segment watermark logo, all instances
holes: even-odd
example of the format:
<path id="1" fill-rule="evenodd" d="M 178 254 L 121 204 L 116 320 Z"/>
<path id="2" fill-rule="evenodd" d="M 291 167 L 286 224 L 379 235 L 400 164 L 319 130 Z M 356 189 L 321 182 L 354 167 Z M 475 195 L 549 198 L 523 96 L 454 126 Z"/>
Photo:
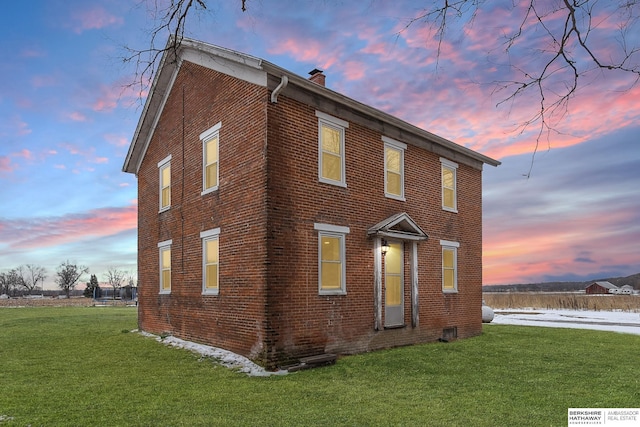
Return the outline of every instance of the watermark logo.
<path id="1" fill-rule="evenodd" d="M 615 427 L 640 427 L 640 408 L 568 408 L 568 426 L 599 426 L 603 425 Z"/>

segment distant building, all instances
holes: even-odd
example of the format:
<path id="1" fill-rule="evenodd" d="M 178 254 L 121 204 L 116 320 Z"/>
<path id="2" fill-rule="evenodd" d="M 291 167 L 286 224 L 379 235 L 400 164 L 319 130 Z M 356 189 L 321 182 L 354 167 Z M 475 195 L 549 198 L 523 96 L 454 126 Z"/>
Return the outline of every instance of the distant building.
<path id="1" fill-rule="evenodd" d="M 607 281 L 597 281 L 588 286 L 587 286 L 585 290 L 586 294 L 616 294 L 620 293 L 620 288 Z"/>
<path id="2" fill-rule="evenodd" d="M 620 289 L 619 293 L 622 294 L 626 294 L 630 295 L 633 294 L 634 290 L 634 288 L 630 285 L 623 285 Z"/>

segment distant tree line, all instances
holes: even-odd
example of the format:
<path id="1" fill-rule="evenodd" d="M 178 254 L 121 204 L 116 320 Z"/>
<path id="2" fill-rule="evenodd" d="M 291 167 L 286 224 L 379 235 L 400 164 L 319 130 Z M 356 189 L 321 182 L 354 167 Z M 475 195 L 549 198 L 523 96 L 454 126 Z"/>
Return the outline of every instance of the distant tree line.
<path id="1" fill-rule="evenodd" d="M 624 277 L 620 277 L 596 279 L 588 281 L 578 282 L 550 282 L 522 284 L 494 285 L 483 285 L 483 292 L 569 292 L 584 291 L 586 287 L 596 281 L 607 281 L 619 287 L 625 285 L 629 285 L 636 289 L 640 289 L 640 273 Z"/>
<path id="2" fill-rule="evenodd" d="M 44 267 L 32 264 L 26 264 L 9 270 L 8 272 L 0 272 L 0 294 L 4 294 L 14 296 L 19 293 L 25 294 L 30 294 L 40 286 L 40 288 L 46 277 L 46 270 Z"/>
<path id="3" fill-rule="evenodd" d="M 38 291 L 42 294 L 44 280 L 48 277 L 46 269 L 41 266 L 33 264 L 25 264 L 0 273 L 0 295 L 17 296 L 31 295 Z M 55 271 L 54 280 L 57 286 L 68 298 L 84 275 L 89 273 L 89 267 L 67 260 L 61 263 Z M 118 289 L 122 287 L 125 282 L 130 286 L 135 286 L 134 275 L 110 265 L 105 274 L 105 282 L 114 289 L 112 294 L 114 298 Z M 96 275 L 91 275 L 90 281 L 86 283 L 86 288 L 82 295 L 91 298 L 97 298 L 103 296 Z"/>

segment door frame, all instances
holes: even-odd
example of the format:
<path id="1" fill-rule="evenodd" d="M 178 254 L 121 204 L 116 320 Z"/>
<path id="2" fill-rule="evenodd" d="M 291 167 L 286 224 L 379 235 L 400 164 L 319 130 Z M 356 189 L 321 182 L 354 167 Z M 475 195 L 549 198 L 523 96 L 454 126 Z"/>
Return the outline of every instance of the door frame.
<path id="1" fill-rule="evenodd" d="M 374 246 L 374 281 L 373 285 L 374 289 L 374 330 L 384 330 L 383 317 L 383 290 L 382 292 L 383 280 L 382 245 L 382 239 L 387 237 L 376 236 L 373 240 Z M 418 280 L 418 239 L 400 240 L 405 243 L 412 243 L 409 250 L 411 298 L 411 326 L 415 328 L 419 326 Z"/>
<path id="2" fill-rule="evenodd" d="M 405 288 L 404 257 L 405 253 L 404 242 L 400 240 L 388 241 L 390 248 L 397 247 L 400 253 L 399 256 L 399 266 L 400 286 L 399 305 L 394 306 L 390 306 L 387 304 L 388 296 L 388 290 L 387 286 L 388 278 L 387 260 L 389 254 L 383 254 L 382 260 L 383 262 L 383 282 L 384 296 L 383 300 L 384 312 L 384 327 L 387 328 L 400 327 L 405 326 L 404 315 L 404 310 L 405 296 L 404 298 Z"/>

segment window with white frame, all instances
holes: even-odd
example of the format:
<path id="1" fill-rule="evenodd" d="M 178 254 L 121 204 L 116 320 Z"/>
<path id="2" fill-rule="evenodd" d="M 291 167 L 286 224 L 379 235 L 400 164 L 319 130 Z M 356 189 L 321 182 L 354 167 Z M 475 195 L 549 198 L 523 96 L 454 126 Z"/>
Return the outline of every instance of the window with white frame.
<path id="1" fill-rule="evenodd" d="M 345 170 L 345 129 L 349 126 L 348 122 L 318 111 L 315 112 L 318 118 L 319 148 L 319 181 L 335 185 L 346 187 Z"/>
<path id="2" fill-rule="evenodd" d="M 440 242 L 442 250 L 442 289 L 446 294 L 447 292 L 452 293 L 458 291 L 457 275 L 458 268 L 457 267 L 457 254 L 460 244 L 456 242 L 441 240 Z"/>
<path id="3" fill-rule="evenodd" d="M 200 134 L 200 140 L 202 141 L 203 151 L 203 188 L 202 195 L 217 190 L 219 183 L 219 136 L 221 125 L 221 121 L 209 129 Z"/>
<path id="4" fill-rule="evenodd" d="M 202 241 L 203 269 L 203 273 L 202 293 L 208 295 L 217 295 L 219 292 L 219 240 L 220 228 L 217 228 L 200 233 Z"/>
<path id="5" fill-rule="evenodd" d="M 159 290 L 161 294 L 167 294 L 171 292 L 171 248 L 172 240 L 168 240 L 163 242 L 158 243 L 159 253 L 160 286 Z"/>
<path id="6" fill-rule="evenodd" d="M 159 211 L 169 210 L 171 203 L 171 168 L 170 164 L 171 158 L 171 154 L 164 159 L 158 163 L 159 173 Z"/>
<path id="7" fill-rule="evenodd" d="M 453 212 L 457 212 L 457 172 L 458 164 L 443 158 L 440 158 L 441 163 L 442 199 L 442 209 Z"/>
<path id="8" fill-rule="evenodd" d="M 319 294 L 323 295 L 342 294 L 346 294 L 346 262 L 345 237 L 349 232 L 349 227 L 315 223 L 313 228 L 318 231 L 318 280 Z"/>
<path id="9" fill-rule="evenodd" d="M 385 192 L 385 196 L 391 198 L 401 200 L 405 200 L 404 189 L 404 151 L 408 148 L 406 144 L 400 142 L 384 136 L 381 137 L 384 143 Z"/>

